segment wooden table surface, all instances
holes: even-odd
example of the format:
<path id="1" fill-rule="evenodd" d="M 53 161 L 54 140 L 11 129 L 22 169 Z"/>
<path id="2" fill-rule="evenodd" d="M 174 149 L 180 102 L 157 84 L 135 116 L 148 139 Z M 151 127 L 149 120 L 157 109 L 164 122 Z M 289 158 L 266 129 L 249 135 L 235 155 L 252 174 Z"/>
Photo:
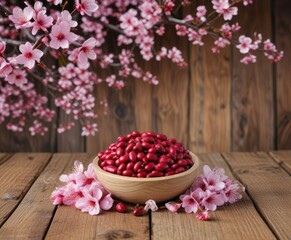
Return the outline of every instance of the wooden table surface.
<path id="1" fill-rule="evenodd" d="M 212 167 L 217 166 L 223 167 L 228 175 L 239 180 L 247 189 L 241 201 L 234 204 L 219 207 L 217 211 L 211 214 L 211 221 L 198 221 L 193 214 L 180 213 L 174 214 L 164 209 L 141 217 L 135 217 L 131 213 L 123 214 L 112 211 L 107 211 L 100 215 L 94 216 L 84 213 L 73 207 L 65 206 L 57 207 L 51 204 L 50 197 L 51 193 L 60 183 L 58 179 L 61 174 L 71 172 L 74 160 L 81 160 L 86 167 L 95 156 L 86 154 L 66 154 L 34 153 L 0 154 L 0 239 L 104 239 L 108 240 L 123 239 L 135 239 L 139 240 L 148 239 L 162 240 L 211 239 L 291 239 L 291 151 L 279 151 L 268 153 L 264 152 L 248 153 L 220 153 L 198 154 L 203 164 L 207 164 Z"/>

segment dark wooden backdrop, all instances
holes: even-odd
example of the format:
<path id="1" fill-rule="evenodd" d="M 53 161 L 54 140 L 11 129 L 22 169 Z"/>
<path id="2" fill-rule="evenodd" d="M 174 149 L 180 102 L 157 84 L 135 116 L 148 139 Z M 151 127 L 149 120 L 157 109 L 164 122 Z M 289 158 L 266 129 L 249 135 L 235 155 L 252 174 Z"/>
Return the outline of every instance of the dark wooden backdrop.
<path id="1" fill-rule="evenodd" d="M 270 38 L 276 42 L 278 48 L 283 49 L 285 53 L 284 59 L 276 65 L 270 64 L 263 55 L 258 56 L 258 62 L 253 65 L 245 66 L 239 62 L 241 55 L 235 49 L 227 49 L 219 55 L 213 55 L 210 51 L 211 39 L 205 47 L 191 46 L 187 41 L 170 33 L 157 44 L 168 46 L 177 45 L 182 49 L 190 68 L 180 70 L 167 60 L 161 63 L 146 63 L 145 67 L 159 76 L 160 84 L 156 87 L 150 86 L 140 80 L 131 80 L 122 91 L 116 91 L 105 86 L 98 86 L 96 93 L 97 103 L 103 98 L 108 97 L 109 101 L 108 115 L 101 115 L 98 120 L 99 128 L 98 134 L 93 137 L 85 138 L 80 136 L 81 131 L 79 126 L 72 131 L 61 135 L 56 134 L 54 126 L 59 121 L 65 120 L 69 117 L 60 112 L 52 125 L 48 135 L 43 138 L 39 137 L 32 137 L 27 133 L 16 134 L 6 131 L 4 127 L 0 126 L 0 151 L 8 152 L 23 151 L 86 151 L 95 153 L 106 148 L 118 136 L 136 130 L 144 131 L 149 130 L 160 132 L 180 140 L 194 152 L 227 151 L 249 151 L 283 149 L 291 149 L 291 13 L 291 1 L 287 0 L 256 0 L 252 6 L 240 9 L 240 15 L 236 18 L 242 24 L 242 32 L 248 35 L 255 31 L 261 32 L 264 38 Z"/>

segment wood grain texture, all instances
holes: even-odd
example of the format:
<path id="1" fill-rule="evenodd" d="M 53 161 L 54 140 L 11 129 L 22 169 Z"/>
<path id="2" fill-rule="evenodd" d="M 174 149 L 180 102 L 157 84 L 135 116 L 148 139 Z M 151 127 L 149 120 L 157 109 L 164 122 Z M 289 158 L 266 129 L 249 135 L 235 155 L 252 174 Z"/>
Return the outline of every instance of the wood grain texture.
<path id="1" fill-rule="evenodd" d="M 50 200 L 50 196 L 56 186 L 60 185 L 59 176 L 63 173 L 67 173 L 72 169 L 74 160 L 78 159 L 82 160 L 87 158 L 89 156 L 82 154 L 55 154 L 47 166 L 34 183 L 29 190 L 14 212 L 0 229 L 0 239 L 41 239 L 43 238 L 53 216 L 56 206 L 53 205 Z"/>
<path id="2" fill-rule="evenodd" d="M 267 60 L 263 54 L 258 53 L 256 64 L 245 65 L 239 62 L 243 56 L 236 48 L 233 49 L 232 70 L 232 146 L 231 151 L 245 151 L 268 150 L 274 148 L 274 110 L 272 72 L 272 64 Z M 265 39 L 271 37 L 271 9 L 270 0 L 266 1 L 256 1 L 250 6 L 246 8 L 240 8 L 237 20 L 243 28 L 244 35 L 251 36 L 252 32 L 261 32 Z M 253 17 L 258 15 L 261 17 Z"/>
<path id="3" fill-rule="evenodd" d="M 54 151 L 54 144 L 51 140 L 52 135 L 52 126 L 49 127 L 49 132 L 44 136 L 31 136 L 28 130 L 26 130 L 23 132 L 15 132 L 9 131 L 7 130 L 5 125 L 1 124 L 0 125 L 0 152 L 49 152 Z"/>
<path id="4" fill-rule="evenodd" d="M 279 239 L 289 239 L 291 236 L 291 230 L 290 226 L 291 218 L 291 180 L 289 175 L 277 165 L 277 163 L 272 160 L 268 154 L 260 152 L 256 153 L 227 153 L 223 155 L 235 174 L 244 185 L 246 187 L 246 191 L 251 195 L 253 201 L 263 217 L 273 231 Z"/>
<path id="5" fill-rule="evenodd" d="M 275 7 L 275 36 L 276 42 L 278 49 L 284 50 L 284 58 L 276 66 L 276 73 L 277 97 L 276 101 L 277 111 L 277 124 L 278 138 L 277 143 L 278 149 L 290 149 L 291 145 L 291 103 L 290 99 L 291 93 L 291 87 L 290 80 L 291 70 L 290 66 L 291 58 L 291 28 L 290 24 L 291 20 L 291 2 L 287 0 L 278 0 L 274 1 Z"/>
<path id="6" fill-rule="evenodd" d="M 0 165 L 6 161 L 10 156 L 10 154 L 4 153 L 0 153 Z"/>
<path id="7" fill-rule="evenodd" d="M 229 62 L 230 51 L 225 49 L 221 53 L 214 56 L 210 48 L 213 44 L 213 39 L 208 38 L 204 47 L 191 46 L 190 51 L 190 64 L 189 64 L 191 73 L 190 84 L 190 115 L 189 126 L 190 150 L 194 152 L 225 151 L 229 151 L 231 142 L 230 133 L 230 92 L 231 88 L 230 73 L 230 60 Z"/>
<path id="8" fill-rule="evenodd" d="M 134 97 L 135 99 L 134 89 L 133 91 L 134 86 L 131 82 L 127 82 L 129 83 L 120 91 L 120 90 L 109 88 L 104 84 L 97 86 L 96 93 L 96 109 L 99 109 L 99 117 L 97 121 L 98 125 L 99 132 L 95 136 L 87 138 L 87 146 L 86 148 L 88 153 L 97 153 L 106 149 L 111 143 L 116 141 L 117 137 L 121 135 L 125 135 L 135 130 L 136 129 L 135 124 L 133 102 Z M 107 114 L 101 114 L 100 109 L 99 101 L 108 98 L 108 105 Z"/>
<path id="9" fill-rule="evenodd" d="M 0 226 L 2 225 L 12 212 L 13 210 L 18 204 L 29 189 L 31 185 L 46 165 L 50 158 L 51 154 L 46 153 L 38 154 L 33 153 L 29 154 L 22 153 L 13 155 L 9 160 L 1 164 L 0 173 Z"/>
<path id="10" fill-rule="evenodd" d="M 148 229 L 149 219 L 148 215 L 137 219 L 133 214 L 117 214 L 114 212 L 107 211 L 97 216 L 92 216 L 86 213 L 83 213 L 78 209 L 66 206 L 58 207 L 51 224 L 46 236 L 45 239 L 102 239 L 106 240 L 111 239 L 120 239 L 127 238 L 140 240 L 149 239 L 149 227 Z M 93 155 L 83 155 L 78 158 L 84 163 L 85 167 L 91 162 L 95 156 Z"/>
<path id="11" fill-rule="evenodd" d="M 270 154 L 277 163 L 291 175 L 291 151 L 278 151 L 274 152 L 270 152 Z"/>
<path id="12" fill-rule="evenodd" d="M 152 240 L 166 239 L 177 240 L 183 239 L 187 240 L 198 239 L 248 239 L 275 239 L 275 237 L 259 215 L 247 194 L 244 194 L 242 200 L 237 203 L 218 208 L 219 209 L 211 214 L 211 221 L 205 222 L 198 221 L 193 214 L 181 213 L 175 214 L 165 211 L 152 212 L 152 221 L 153 231 Z M 201 160 L 202 164 L 200 166 L 202 172 L 202 165 L 207 164 L 211 167 L 219 166 L 225 169 L 227 175 L 234 179 L 234 178 L 230 170 L 220 154 L 214 153 L 212 154 L 199 154 L 198 156 Z"/>
<path id="13" fill-rule="evenodd" d="M 157 76 L 160 81 L 159 85 L 153 88 L 152 102 L 153 106 L 153 131 L 164 133 L 169 137 L 173 137 L 187 146 L 188 144 L 188 98 L 189 78 L 187 68 L 182 69 L 178 67 L 174 63 L 165 59 L 158 63 L 155 63 L 152 69 L 153 73 Z M 157 43 L 157 51 L 160 47 L 164 46 L 169 49 L 175 46 L 182 51 L 182 55 L 187 62 L 187 41 L 175 34 L 174 25 Z"/>
<path id="14" fill-rule="evenodd" d="M 57 134 L 57 152 L 84 152 L 85 150 L 85 137 L 81 136 L 82 131 L 80 122 L 76 122 L 74 127 L 70 130 L 60 134 Z M 72 116 L 70 116 L 64 113 L 64 111 L 61 111 L 57 114 L 59 114 L 59 119 L 60 123 L 65 124 L 72 121 L 75 122 L 75 121 Z"/>

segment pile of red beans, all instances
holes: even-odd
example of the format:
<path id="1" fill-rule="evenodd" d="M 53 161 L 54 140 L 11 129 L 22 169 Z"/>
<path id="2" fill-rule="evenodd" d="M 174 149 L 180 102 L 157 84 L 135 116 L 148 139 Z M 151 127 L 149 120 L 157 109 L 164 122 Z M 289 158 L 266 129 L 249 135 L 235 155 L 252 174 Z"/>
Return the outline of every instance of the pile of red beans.
<path id="1" fill-rule="evenodd" d="M 107 172 L 124 176 L 144 178 L 168 176 L 186 171 L 188 169 L 194 164 L 189 153 L 182 145 L 173 138 L 169 138 L 162 134 L 157 134 L 153 132 L 141 132 L 135 131 L 125 136 L 121 136 L 117 138 L 117 142 L 111 144 L 107 150 L 98 154 L 100 167 Z"/>

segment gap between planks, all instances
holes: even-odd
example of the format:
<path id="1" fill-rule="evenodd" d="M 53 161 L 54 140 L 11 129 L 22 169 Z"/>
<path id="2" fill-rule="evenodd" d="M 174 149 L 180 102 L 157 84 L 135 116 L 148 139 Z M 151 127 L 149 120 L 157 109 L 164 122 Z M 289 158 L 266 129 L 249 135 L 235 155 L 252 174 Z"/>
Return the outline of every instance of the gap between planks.
<path id="1" fill-rule="evenodd" d="M 290 202 L 291 196 L 291 184 L 290 177 L 266 152 L 258 152 L 256 153 L 223 153 L 222 156 L 237 177 L 245 186 L 257 210 L 276 237 L 280 239 L 288 239 L 291 235 L 291 230 L 288 224 L 291 220 L 291 206 Z"/>

